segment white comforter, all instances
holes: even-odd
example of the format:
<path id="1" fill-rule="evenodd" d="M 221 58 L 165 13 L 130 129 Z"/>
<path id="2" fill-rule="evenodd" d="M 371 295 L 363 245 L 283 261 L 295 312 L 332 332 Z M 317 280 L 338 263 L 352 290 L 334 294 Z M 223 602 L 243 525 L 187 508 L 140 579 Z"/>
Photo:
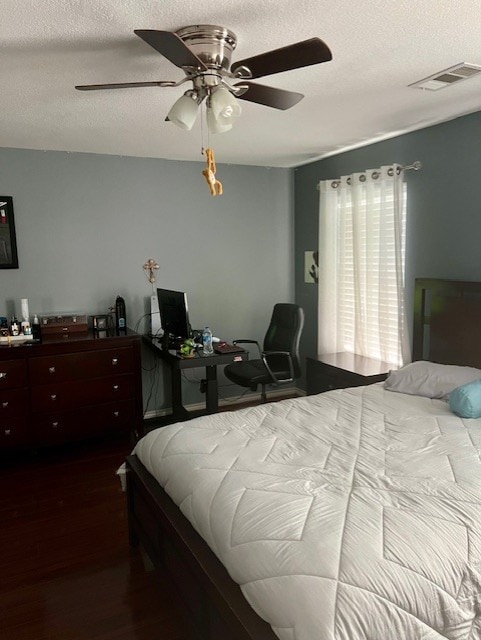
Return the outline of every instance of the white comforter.
<path id="1" fill-rule="evenodd" d="M 481 640 L 481 420 L 463 420 L 452 414 L 445 402 L 391 392 L 378 384 L 260 406 L 231 413 L 222 413 L 153 431 L 139 442 L 134 452 L 174 500 L 241 587 L 246 598 L 282 640 Z"/>

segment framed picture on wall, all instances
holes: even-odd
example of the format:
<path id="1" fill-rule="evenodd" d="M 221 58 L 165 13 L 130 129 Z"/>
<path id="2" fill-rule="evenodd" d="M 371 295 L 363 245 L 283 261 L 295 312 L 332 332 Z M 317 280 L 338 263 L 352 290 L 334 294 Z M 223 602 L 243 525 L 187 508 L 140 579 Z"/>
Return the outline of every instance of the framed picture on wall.
<path id="1" fill-rule="evenodd" d="M 318 283 L 319 270 L 318 251 L 305 251 L 304 270 L 304 281 L 307 283 Z"/>
<path id="2" fill-rule="evenodd" d="M 0 269 L 11 269 L 18 268 L 18 260 L 13 207 L 13 199 L 9 196 L 0 196 Z"/>

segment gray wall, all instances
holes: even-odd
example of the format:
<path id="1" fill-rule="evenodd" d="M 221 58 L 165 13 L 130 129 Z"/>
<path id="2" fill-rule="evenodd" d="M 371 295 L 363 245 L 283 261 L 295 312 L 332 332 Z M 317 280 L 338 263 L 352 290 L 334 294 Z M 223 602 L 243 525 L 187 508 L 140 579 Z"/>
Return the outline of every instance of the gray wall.
<path id="1" fill-rule="evenodd" d="M 158 286 L 187 292 L 192 326 L 198 329 L 209 323 L 215 335 L 228 340 L 245 337 L 263 339 L 274 303 L 294 300 L 293 262 L 294 238 L 292 170 L 217 164 L 217 176 L 224 184 L 224 196 L 213 198 L 201 173 L 205 163 L 175 162 L 151 159 L 11 149 L 0 149 L 0 194 L 13 196 L 19 260 L 19 270 L 0 270 L 0 315 L 20 314 L 20 298 L 28 298 L 31 313 L 82 311 L 88 314 L 106 313 L 118 294 L 125 297 L 129 326 L 144 333 L 148 328 L 145 319 L 151 289 L 142 269 L 143 263 L 152 256 L 160 263 Z M 144 352 L 144 398 L 154 392 L 148 409 L 169 406 L 170 398 L 152 359 Z M 186 382 L 185 395 L 187 403 L 203 401 L 196 384 Z M 220 392 L 229 395 L 237 393 L 239 388 L 227 387 Z"/>
<path id="2" fill-rule="evenodd" d="M 299 168 L 295 170 L 295 231 L 296 245 L 295 266 L 296 300 L 306 310 L 306 327 L 302 344 L 303 355 L 315 355 L 317 351 L 317 286 L 303 283 L 304 250 L 317 250 L 318 241 L 319 193 L 315 186 L 321 180 L 396 162 L 405 165 L 419 159 L 423 164 L 422 171 L 407 171 L 408 196 L 406 276 L 408 317 L 411 331 L 414 278 L 429 277 L 474 280 L 481 280 L 481 262 L 480 255 L 481 227 L 480 171 L 481 167 L 481 111 L 448 122 L 328 158 Z"/>

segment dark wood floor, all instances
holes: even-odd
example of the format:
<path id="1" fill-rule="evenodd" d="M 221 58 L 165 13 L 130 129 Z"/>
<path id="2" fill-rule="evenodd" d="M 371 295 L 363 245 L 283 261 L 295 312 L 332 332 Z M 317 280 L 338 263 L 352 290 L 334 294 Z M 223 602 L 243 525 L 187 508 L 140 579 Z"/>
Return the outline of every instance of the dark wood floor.
<path id="1" fill-rule="evenodd" d="M 22 455 L 0 460 L 0 640 L 186 640 L 189 636 L 166 576 L 151 567 L 141 551 L 130 549 L 128 544 L 126 498 L 116 472 L 133 447 L 127 439 L 91 442 L 73 447 L 41 452 L 34 456 Z M 259 403 L 254 401 L 241 406 L 251 406 Z"/>
<path id="2" fill-rule="evenodd" d="M 128 545 L 125 494 L 122 493 L 116 471 L 131 448 L 128 442 L 117 440 L 58 451 L 3 464 L 0 476 L 0 634 L 1 640 L 184 640 L 187 636 L 177 606 L 170 594 L 167 581 L 161 573 L 145 569 L 141 551 L 130 551 Z"/>

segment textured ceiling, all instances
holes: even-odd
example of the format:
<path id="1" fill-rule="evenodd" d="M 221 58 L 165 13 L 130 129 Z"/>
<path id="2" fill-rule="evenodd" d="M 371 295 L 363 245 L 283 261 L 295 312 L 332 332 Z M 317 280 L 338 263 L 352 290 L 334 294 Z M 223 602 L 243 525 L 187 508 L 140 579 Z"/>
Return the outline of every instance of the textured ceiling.
<path id="1" fill-rule="evenodd" d="M 317 0 L 204 0 L 200 2 L 148 0 L 3 0 L 0 28 L 1 131 L 0 146 L 49 150 L 60 150 L 200 161 L 202 144 L 214 147 L 218 162 L 283 167 L 297 166 L 318 158 L 423 127 L 481 109 L 481 75 L 433 93 L 411 88 L 407 85 L 460 62 L 481 64 L 480 33 L 481 17 L 479 0 L 397 0 L 333 1 Z M 304 100 L 286 112 L 242 101 L 243 113 L 230 132 L 207 137 L 198 122 L 189 133 L 163 120 L 172 104 L 188 87 L 129 89 L 86 93 L 75 91 L 73 85 L 158 80 L 180 80 L 184 73 L 133 34 L 134 29 L 176 30 L 189 24 L 218 24 L 233 30 L 239 40 L 233 61 L 316 36 L 324 40 L 332 50 L 333 61 L 260 79 L 261 83 L 306 94 Z"/>

